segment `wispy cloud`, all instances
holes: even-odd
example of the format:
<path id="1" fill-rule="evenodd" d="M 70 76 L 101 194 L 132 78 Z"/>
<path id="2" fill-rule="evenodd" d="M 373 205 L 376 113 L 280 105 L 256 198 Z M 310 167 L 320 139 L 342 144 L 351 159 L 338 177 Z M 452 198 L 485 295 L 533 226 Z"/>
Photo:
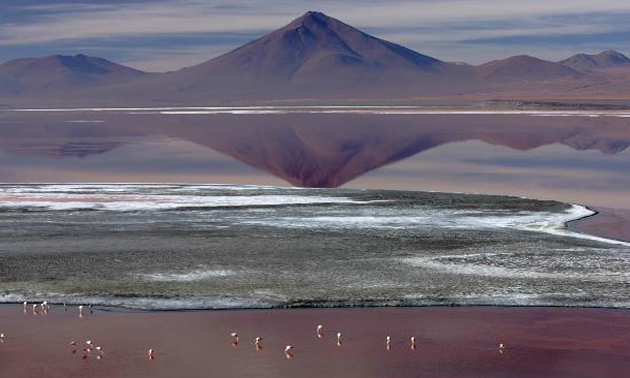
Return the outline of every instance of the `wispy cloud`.
<path id="1" fill-rule="evenodd" d="M 613 41 L 618 49 L 630 49 L 630 43 L 624 39 L 630 31 L 630 3 L 626 0 L 527 0 L 395 0 L 386 2 L 371 0 L 265 0 L 160 0 L 108 1 L 86 0 L 3 0 L 0 12 L 0 46 L 10 47 L 11 55 L 19 51 L 37 51 L 46 45 L 46 49 L 56 46 L 87 46 L 97 48 L 115 40 L 126 42 L 114 58 L 147 66 L 176 69 L 175 64 L 188 65 L 197 61 L 205 53 L 217 54 L 235 47 L 257 35 L 280 27 L 307 10 L 316 9 L 382 37 L 449 60 L 467 60 L 477 63 L 504 56 L 505 52 L 521 49 L 523 53 L 537 54 L 550 58 L 558 58 L 559 53 L 578 52 L 567 46 L 573 44 L 582 48 L 610 48 Z M 129 47 L 129 40 L 137 41 L 135 54 Z M 202 44 L 198 43 L 199 35 L 207 37 Z M 187 47 L 183 52 L 180 45 L 195 46 L 196 50 Z M 168 56 L 169 51 L 178 55 Z M 180 39 L 173 43 L 175 35 Z M 147 51 L 143 57 L 139 51 Z M 589 43 L 574 43 L 585 40 Z M 456 56 L 458 48 L 462 53 Z M 192 42 L 184 42 L 188 37 Z"/>

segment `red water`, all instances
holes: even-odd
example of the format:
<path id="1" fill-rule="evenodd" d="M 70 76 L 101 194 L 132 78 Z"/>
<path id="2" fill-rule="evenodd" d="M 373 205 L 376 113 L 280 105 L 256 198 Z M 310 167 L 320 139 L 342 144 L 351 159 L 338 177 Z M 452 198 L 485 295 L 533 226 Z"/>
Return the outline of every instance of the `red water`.
<path id="1" fill-rule="evenodd" d="M 0 307 L 0 331 L 6 334 L 5 342 L 0 345 L 0 377 L 45 377 L 50 378 L 79 376 L 102 377 L 287 377 L 555 377 L 630 377 L 630 311 L 586 309 L 503 308 L 482 307 L 470 308 L 362 309 L 189 312 L 185 313 L 109 313 L 100 311 L 80 319 L 74 310 L 65 313 L 58 307 L 49 315 L 23 315 L 20 306 Z M 106 352 L 100 361 L 92 351 L 86 359 L 82 359 L 81 346 L 87 339 L 104 348 Z M 320 339 L 314 334 L 317 324 L 325 325 L 325 336 Z M 294 358 L 287 359 L 284 352 L 285 345 L 294 345 Z M 232 346 L 230 335 L 235 330 L 239 335 L 239 346 Z M 411 350 L 408 338 L 413 335 L 418 338 L 418 348 Z M 75 340 L 79 345 L 78 354 L 72 354 L 68 342 Z M 259 336 L 263 338 L 263 349 L 256 350 L 253 340 Z M 149 360 L 146 353 L 150 347 L 156 350 L 155 360 Z M 336 344 L 336 332 L 342 332 L 342 346 Z M 388 334 L 393 340 L 391 350 L 385 348 Z M 508 347 L 502 354 L 498 348 L 500 341 Z"/>

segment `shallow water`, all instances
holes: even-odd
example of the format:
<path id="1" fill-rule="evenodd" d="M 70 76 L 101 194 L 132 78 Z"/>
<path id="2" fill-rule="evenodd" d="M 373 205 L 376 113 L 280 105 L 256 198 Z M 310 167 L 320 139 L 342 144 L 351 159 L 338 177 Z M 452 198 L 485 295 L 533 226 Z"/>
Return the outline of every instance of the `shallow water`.
<path id="1" fill-rule="evenodd" d="M 602 207 L 630 209 L 630 196 L 627 189 L 630 185 L 630 132 L 628 112 L 554 111 L 445 111 L 438 108 L 382 107 L 250 107 L 193 108 L 41 109 L 34 111 L 0 110 L 0 182 L 149 182 L 226 183 L 282 186 L 365 188 L 507 194 L 564 201 Z"/>
<path id="2" fill-rule="evenodd" d="M 165 185 L 41 185 L 0 185 L 0 292 L 5 303 L 36 299 L 72 303 L 88 303 L 155 309 L 315 306 L 473 304 L 630 307 L 630 247 L 626 244 L 575 233 L 564 228 L 564 222 L 591 214 L 586 208 L 549 201 L 536 201 L 513 197 L 343 189 L 304 189 L 249 186 Z"/>

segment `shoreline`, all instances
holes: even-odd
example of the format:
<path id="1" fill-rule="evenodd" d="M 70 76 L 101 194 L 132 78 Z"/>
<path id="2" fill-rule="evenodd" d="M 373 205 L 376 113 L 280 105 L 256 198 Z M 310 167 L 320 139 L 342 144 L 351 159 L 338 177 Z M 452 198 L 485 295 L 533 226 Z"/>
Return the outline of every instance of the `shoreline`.
<path id="1" fill-rule="evenodd" d="M 625 242 L 630 242 L 630 209 L 615 209 L 584 206 L 595 213 L 593 214 L 567 222 L 567 228 L 572 231 L 584 234 Z"/>
<path id="2" fill-rule="evenodd" d="M 505 376 L 514 377 L 607 377 L 626 376 L 630 371 L 627 363 L 630 354 L 630 310 L 528 307 L 513 308 L 497 307 L 453 307 L 338 309 L 242 310 L 174 312 L 110 312 L 96 307 L 93 314 L 79 318 L 76 307 L 69 307 L 67 312 L 55 305 L 49 315 L 24 314 L 20 305 L 1 305 L 0 310 L 0 331 L 7 335 L 0 347 L 0 372 L 3 376 L 28 377 L 41 375 L 42 365 L 47 367 L 46 377 L 57 378 L 86 374 L 95 377 L 125 376 L 161 378 L 184 376 L 192 378 L 212 376 L 303 377 L 339 376 L 364 378 L 388 376 L 405 377 L 429 376 L 452 377 Z M 94 350 L 83 360 L 81 349 L 85 340 L 93 340 L 95 346 L 102 346 L 106 352 L 98 359 Z M 294 358 L 286 358 L 283 351 L 286 344 L 294 347 Z M 314 331 L 317 324 L 324 324 L 324 338 L 317 338 Z M 263 348 L 257 350 L 252 342 L 255 337 L 263 337 Z M 409 338 L 412 334 L 419 340 L 416 349 L 410 349 Z M 232 344 L 230 332 L 238 332 L 239 344 Z M 68 343 L 73 340 L 80 345 L 75 355 Z M 154 361 L 146 357 L 150 348 L 156 351 Z M 336 345 L 336 332 L 342 332 L 342 344 Z M 384 338 L 391 335 L 392 345 L 388 350 Z M 498 343 L 505 343 L 507 348 L 500 352 Z"/>
<path id="3" fill-rule="evenodd" d="M 114 102 L 102 102 L 98 103 L 74 101 L 69 107 L 66 100 L 61 105 L 54 101 L 40 102 L 20 101 L 5 101 L 0 104 L 0 111 L 29 110 L 42 111 L 48 109 L 53 109 L 62 111 L 76 109 L 118 109 L 141 108 L 145 109 L 176 108 L 192 109 L 199 108 L 325 108 L 362 107 L 404 107 L 464 110 L 478 109 L 494 111 L 499 110 L 529 110 L 582 111 L 625 111 L 630 110 L 630 104 L 627 97 L 573 98 L 564 96 L 560 97 L 540 98 L 527 97 L 520 98 L 516 97 L 502 98 L 495 96 L 486 97 L 485 96 L 467 96 L 425 97 L 386 99 L 314 99 L 239 101 L 234 103 L 214 102 L 172 102 L 168 104 L 159 104 L 141 101 L 125 104 Z"/>

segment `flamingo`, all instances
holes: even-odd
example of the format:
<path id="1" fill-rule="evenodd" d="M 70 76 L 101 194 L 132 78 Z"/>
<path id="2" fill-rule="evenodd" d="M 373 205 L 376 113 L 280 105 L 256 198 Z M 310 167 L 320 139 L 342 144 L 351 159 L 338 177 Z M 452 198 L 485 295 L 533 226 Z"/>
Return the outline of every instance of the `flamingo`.
<path id="1" fill-rule="evenodd" d="M 33 310 L 33 314 L 37 314 L 38 310 L 38 306 L 37 304 L 33 304 L 32 307 Z"/>
<path id="2" fill-rule="evenodd" d="M 413 337 L 410 337 L 410 343 L 411 349 L 415 349 L 417 345 L 416 341 L 416 337 L 415 336 L 411 336 Z"/>
<path id="3" fill-rule="evenodd" d="M 74 348 L 73 349 L 72 353 L 75 354 L 77 350 L 77 343 L 74 341 L 72 341 L 68 344 L 70 345 Z"/>
<path id="4" fill-rule="evenodd" d="M 262 349 L 262 341 L 263 341 L 262 337 L 257 337 L 256 336 L 255 341 L 256 350 L 258 350 Z"/>
<path id="5" fill-rule="evenodd" d="M 288 344 L 285 348 L 285 355 L 287 359 L 289 359 L 293 357 L 293 346 L 289 345 Z"/>
<path id="6" fill-rule="evenodd" d="M 0 343 L 4 343 L 5 341 L 5 335 L 4 333 L 0 333 Z"/>
<path id="7" fill-rule="evenodd" d="M 84 306 L 82 305 L 81 305 L 78 307 L 79 311 L 79 315 L 82 316 L 83 314 L 83 310 Z"/>
<path id="8" fill-rule="evenodd" d="M 340 346 L 341 346 L 342 342 L 342 334 L 343 333 L 339 332 L 337 334 L 337 345 Z"/>
<path id="9" fill-rule="evenodd" d="M 148 358 L 149 360 L 153 360 L 155 357 L 154 358 L 155 350 L 153 349 L 149 349 L 148 352 Z"/>
<path id="10" fill-rule="evenodd" d="M 89 347 L 87 348 L 91 351 L 93 348 L 93 344 L 91 340 L 86 341 L 85 344 Z"/>
<path id="11" fill-rule="evenodd" d="M 232 346 L 236 347 L 238 344 L 239 339 L 238 338 L 238 334 L 236 332 L 232 332 L 230 335 L 232 338 Z"/>
<path id="12" fill-rule="evenodd" d="M 386 346 L 387 350 L 391 349 L 391 338 L 392 337 L 388 336 L 386 338 Z"/>
<path id="13" fill-rule="evenodd" d="M 324 329 L 323 324 L 322 326 L 321 324 L 317 326 L 316 333 L 318 338 L 322 338 L 323 336 L 323 327 Z"/>

